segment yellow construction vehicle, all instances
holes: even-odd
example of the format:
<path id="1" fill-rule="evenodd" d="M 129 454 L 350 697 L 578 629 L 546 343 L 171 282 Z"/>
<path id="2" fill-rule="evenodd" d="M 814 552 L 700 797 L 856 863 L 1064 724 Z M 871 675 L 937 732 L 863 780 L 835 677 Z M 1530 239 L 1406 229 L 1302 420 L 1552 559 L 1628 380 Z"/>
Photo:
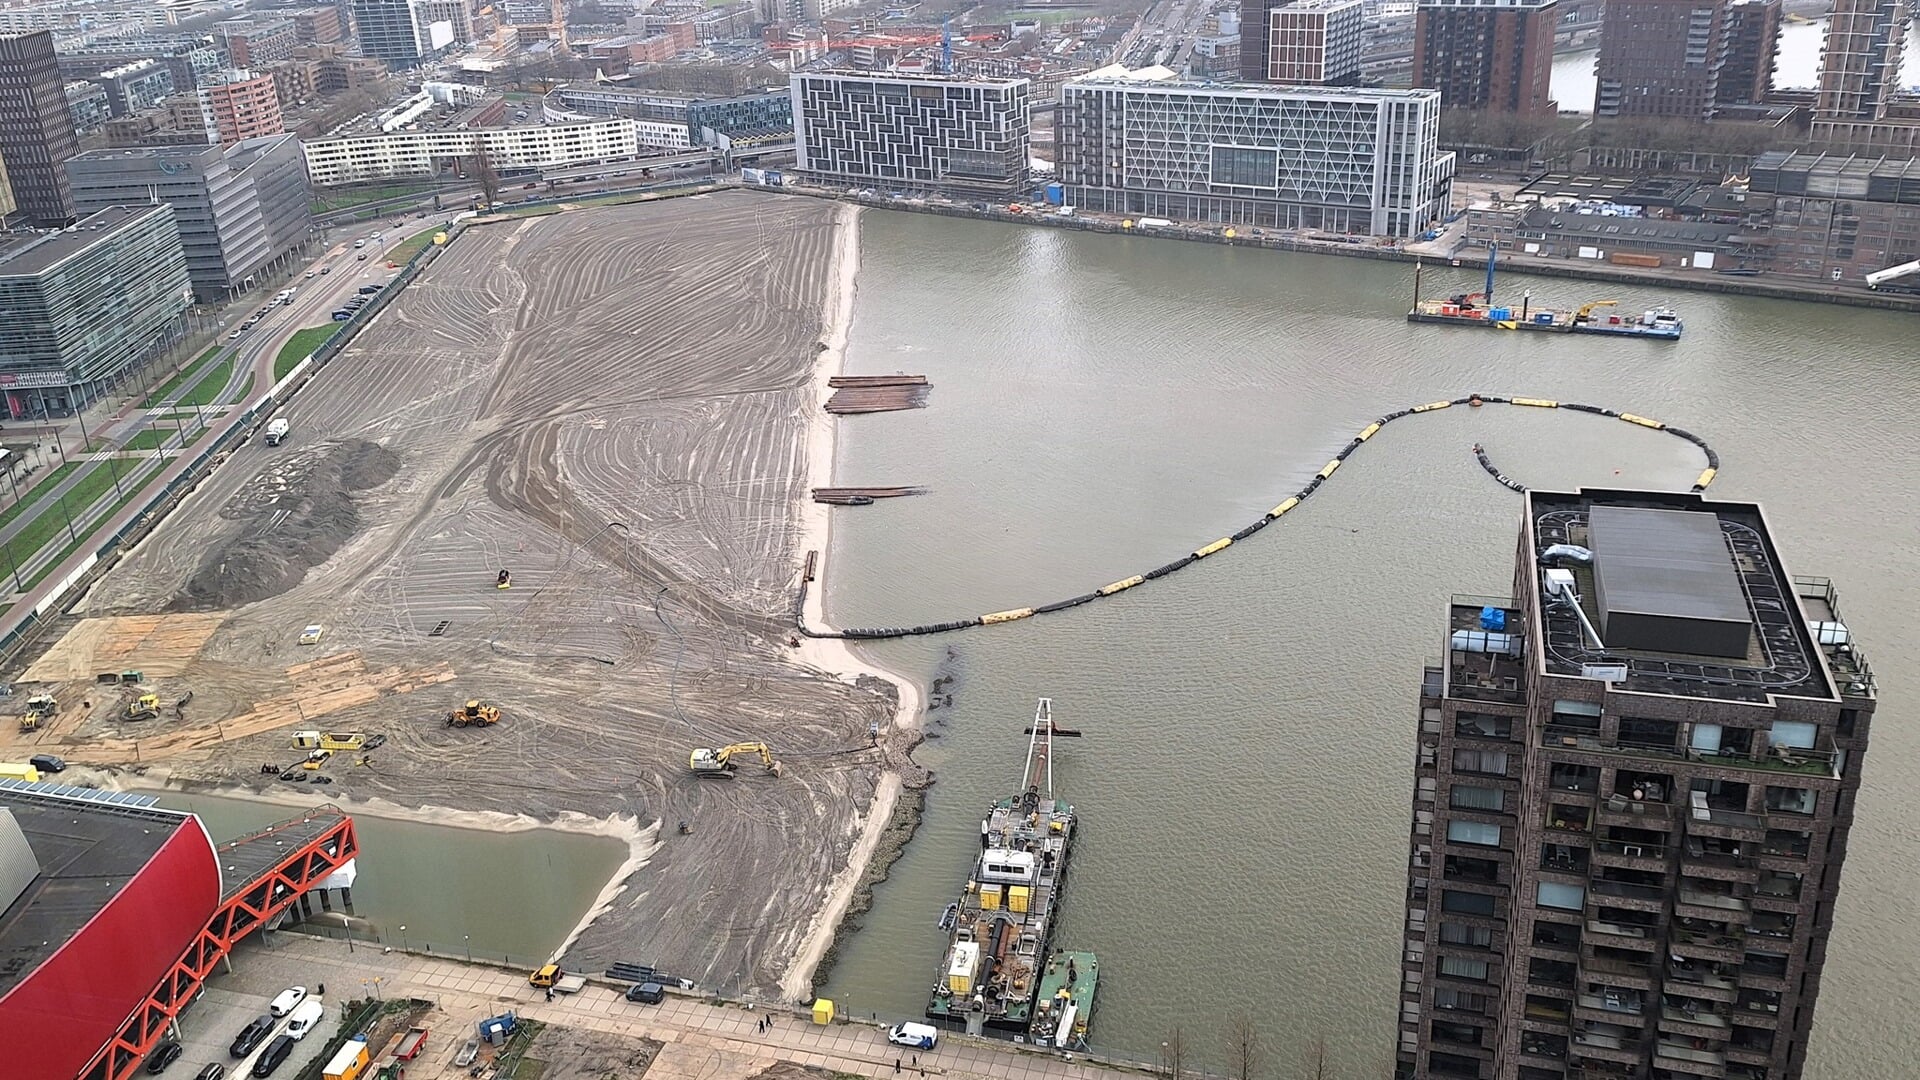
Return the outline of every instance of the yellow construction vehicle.
<path id="1" fill-rule="evenodd" d="M 159 702 L 157 694 L 149 693 L 142 695 L 127 705 L 123 718 L 128 721 L 139 721 L 153 719 L 159 715 Z"/>
<path id="2" fill-rule="evenodd" d="M 1591 314 L 1596 308 L 1617 306 L 1619 301 L 1610 299 L 1586 303 L 1576 310 L 1574 320 L 1575 324 L 1583 323 L 1589 321 Z"/>
<path id="3" fill-rule="evenodd" d="M 721 778 L 732 778 L 737 767 L 732 759 L 737 755 L 757 755 L 768 774 L 779 777 L 782 770 L 781 766 L 774 758 L 769 747 L 761 742 L 733 744 L 719 749 L 695 748 L 690 755 L 690 768 L 698 776 Z"/>
<path id="4" fill-rule="evenodd" d="M 57 702 L 52 696 L 43 694 L 30 697 L 27 703 L 27 712 L 20 718 L 19 731 L 25 733 L 37 731 L 43 721 L 51 719 L 57 712 Z"/>
<path id="5" fill-rule="evenodd" d="M 333 750 L 321 749 L 315 749 L 310 751 L 302 766 L 305 770 L 316 771 L 322 768 L 326 762 L 333 754 Z"/>
<path id="6" fill-rule="evenodd" d="M 449 713 L 446 722 L 448 726 L 461 727 L 475 726 L 480 727 L 495 725 L 501 718 L 501 710 L 496 706 L 484 705 L 477 699 L 468 701 L 464 706 Z"/>

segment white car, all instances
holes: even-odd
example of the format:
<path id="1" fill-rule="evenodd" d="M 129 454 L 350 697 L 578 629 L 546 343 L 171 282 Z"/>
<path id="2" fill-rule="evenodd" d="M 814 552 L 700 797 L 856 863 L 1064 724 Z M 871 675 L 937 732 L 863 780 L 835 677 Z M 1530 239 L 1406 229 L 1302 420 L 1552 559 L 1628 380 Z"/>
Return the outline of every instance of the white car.
<path id="1" fill-rule="evenodd" d="M 311 999 L 303 1002 L 291 1013 L 286 1035 L 297 1041 L 304 1039 L 324 1016 L 324 1004 L 318 999 Z"/>
<path id="2" fill-rule="evenodd" d="M 938 1030 L 929 1025 L 910 1022 L 896 1025 L 889 1029 L 887 1037 L 889 1043 L 922 1050 L 932 1050 L 937 1042 Z"/>
<path id="3" fill-rule="evenodd" d="M 307 988 L 295 986 L 284 990 L 270 1003 L 269 1012 L 275 1018 L 283 1017 L 289 1014 L 307 998 Z"/>

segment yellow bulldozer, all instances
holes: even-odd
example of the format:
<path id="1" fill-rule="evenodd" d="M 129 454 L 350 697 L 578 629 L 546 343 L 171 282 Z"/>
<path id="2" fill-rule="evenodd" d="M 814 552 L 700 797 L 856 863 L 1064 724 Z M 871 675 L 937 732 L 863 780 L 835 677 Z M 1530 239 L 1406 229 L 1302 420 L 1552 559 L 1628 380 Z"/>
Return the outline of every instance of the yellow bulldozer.
<path id="1" fill-rule="evenodd" d="M 447 715 L 446 722 L 449 727 L 487 727 L 498 723 L 501 718 L 501 710 L 496 706 L 482 704 L 478 699 L 468 701 L 463 707 L 452 711 Z"/>
<path id="2" fill-rule="evenodd" d="M 734 744 L 717 749 L 697 748 L 692 751 L 690 757 L 690 768 L 695 775 L 712 778 L 733 778 L 737 767 L 733 758 L 757 755 L 766 772 L 775 777 L 781 776 L 782 767 L 774 758 L 767 744 L 755 742 Z"/>
<path id="3" fill-rule="evenodd" d="M 154 719 L 159 715 L 159 700 L 157 694 L 150 693 L 141 695 L 127 705 L 122 718 L 128 721 L 140 721 Z"/>
<path id="4" fill-rule="evenodd" d="M 58 709 L 57 702 L 51 695 L 34 695 L 28 699 L 26 712 L 19 720 L 19 732 L 26 733 L 37 731 L 41 724 L 53 718 Z"/>

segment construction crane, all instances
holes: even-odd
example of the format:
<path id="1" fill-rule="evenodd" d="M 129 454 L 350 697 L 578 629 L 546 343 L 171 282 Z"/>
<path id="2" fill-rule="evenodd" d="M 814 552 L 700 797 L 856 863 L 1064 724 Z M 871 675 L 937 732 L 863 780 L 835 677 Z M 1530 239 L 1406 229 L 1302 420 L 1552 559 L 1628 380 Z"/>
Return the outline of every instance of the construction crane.
<path id="1" fill-rule="evenodd" d="M 496 725 L 501 718 L 501 711 L 497 706 L 483 705 L 478 699 L 467 701 L 464 706 L 449 713 L 446 720 L 447 726 L 458 727 L 482 727 Z"/>
<path id="2" fill-rule="evenodd" d="M 717 749 L 697 748 L 692 751 L 689 760 L 691 771 L 698 776 L 716 778 L 732 778 L 737 767 L 733 760 L 736 755 L 757 755 L 768 774 L 777 777 L 781 775 L 782 767 L 774 758 L 770 749 L 765 743 L 754 742 L 734 744 Z"/>
<path id="3" fill-rule="evenodd" d="M 1588 321 L 1591 314 L 1595 308 L 1616 306 L 1619 302 L 1613 299 L 1608 299 L 1586 303 L 1577 309 L 1574 322 L 1579 323 Z"/>

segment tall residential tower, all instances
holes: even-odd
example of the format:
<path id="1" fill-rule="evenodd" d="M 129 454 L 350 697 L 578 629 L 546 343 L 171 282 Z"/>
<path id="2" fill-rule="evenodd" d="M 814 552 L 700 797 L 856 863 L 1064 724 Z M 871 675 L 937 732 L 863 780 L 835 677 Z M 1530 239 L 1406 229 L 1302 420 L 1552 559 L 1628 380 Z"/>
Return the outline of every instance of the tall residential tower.
<path id="1" fill-rule="evenodd" d="M 1554 31 L 1559 12 L 1555 0 L 1422 0 L 1417 10 L 1412 86 L 1439 89 L 1446 107 L 1517 113 L 1532 116 L 1552 116 L 1557 108 L 1550 89 Z"/>
<path id="2" fill-rule="evenodd" d="M 1455 597 L 1448 613 L 1444 666 L 1426 669 L 1420 702 L 1397 1069 L 1401 1079 L 1564 1080 L 1571 1078 L 1797 1080 L 1803 1068 L 1875 702 L 1874 682 L 1825 581 L 1790 576 L 1759 507 L 1681 494 L 1587 489 L 1577 493 L 1528 492 L 1518 543 L 1513 598 Z"/>

